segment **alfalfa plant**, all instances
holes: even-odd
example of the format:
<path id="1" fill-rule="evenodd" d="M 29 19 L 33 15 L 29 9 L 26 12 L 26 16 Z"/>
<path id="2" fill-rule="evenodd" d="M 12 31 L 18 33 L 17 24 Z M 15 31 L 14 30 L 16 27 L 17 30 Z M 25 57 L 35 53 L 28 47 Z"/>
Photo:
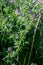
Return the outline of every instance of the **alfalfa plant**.
<path id="1" fill-rule="evenodd" d="M 32 3 L 32 0 L 17 0 L 13 3 L 12 3 L 7 0 L 2 1 L 4 0 L 0 0 L 0 65 L 33 65 L 31 64 L 36 65 L 43 65 L 43 5 L 42 5 L 38 2 Z"/>

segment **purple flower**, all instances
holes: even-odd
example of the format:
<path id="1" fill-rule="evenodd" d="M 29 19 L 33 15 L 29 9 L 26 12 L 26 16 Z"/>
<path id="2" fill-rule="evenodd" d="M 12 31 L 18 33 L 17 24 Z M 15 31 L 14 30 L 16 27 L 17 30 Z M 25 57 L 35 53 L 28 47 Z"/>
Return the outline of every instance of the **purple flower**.
<path id="1" fill-rule="evenodd" d="M 15 11 L 15 15 L 16 13 L 17 15 L 21 13 L 19 11 L 17 8 Z"/>
<path id="2" fill-rule="evenodd" d="M 8 52 L 12 52 L 12 47 L 8 47 Z"/>
<path id="3" fill-rule="evenodd" d="M 38 12 L 37 14 L 36 12 L 34 16 L 38 18 L 39 16 Z"/>

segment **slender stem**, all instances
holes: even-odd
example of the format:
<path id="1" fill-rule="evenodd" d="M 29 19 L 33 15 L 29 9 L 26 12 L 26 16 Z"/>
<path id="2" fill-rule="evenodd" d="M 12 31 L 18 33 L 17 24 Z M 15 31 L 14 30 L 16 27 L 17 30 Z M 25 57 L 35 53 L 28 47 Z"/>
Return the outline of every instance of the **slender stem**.
<path id="1" fill-rule="evenodd" d="M 34 44 L 35 37 L 38 25 L 40 21 L 41 15 L 40 15 L 37 21 L 34 31 L 33 40 L 31 46 L 31 48 L 28 61 L 27 65 L 31 64 L 30 63 L 31 56 Z"/>
<path id="2" fill-rule="evenodd" d="M 28 51 L 27 51 L 24 59 L 23 64 L 24 65 L 26 64 L 26 60 L 28 55 Z"/>

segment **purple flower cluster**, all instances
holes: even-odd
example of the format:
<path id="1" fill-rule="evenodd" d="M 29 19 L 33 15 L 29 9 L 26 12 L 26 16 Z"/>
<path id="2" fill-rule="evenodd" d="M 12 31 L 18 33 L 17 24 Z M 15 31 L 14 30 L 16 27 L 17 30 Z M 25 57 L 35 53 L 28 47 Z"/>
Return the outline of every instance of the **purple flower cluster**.
<path id="1" fill-rule="evenodd" d="M 12 52 L 12 47 L 8 47 L 8 51 L 9 53 Z"/>

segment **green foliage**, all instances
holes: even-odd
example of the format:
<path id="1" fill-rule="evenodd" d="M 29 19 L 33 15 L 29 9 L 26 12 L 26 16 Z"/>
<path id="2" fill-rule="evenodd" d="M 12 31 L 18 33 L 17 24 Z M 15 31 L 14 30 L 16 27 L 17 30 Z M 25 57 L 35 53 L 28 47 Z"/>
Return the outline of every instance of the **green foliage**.
<path id="1" fill-rule="evenodd" d="M 32 1 L 30 0 L 16 0 L 16 2 L 12 3 L 7 0 L 0 0 L 0 65 L 33 65 L 31 64 L 36 65 L 43 65 L 43 5 L 39 5 L 41 4 L 37 2 L 36 3 L 32 3 Z"/>

